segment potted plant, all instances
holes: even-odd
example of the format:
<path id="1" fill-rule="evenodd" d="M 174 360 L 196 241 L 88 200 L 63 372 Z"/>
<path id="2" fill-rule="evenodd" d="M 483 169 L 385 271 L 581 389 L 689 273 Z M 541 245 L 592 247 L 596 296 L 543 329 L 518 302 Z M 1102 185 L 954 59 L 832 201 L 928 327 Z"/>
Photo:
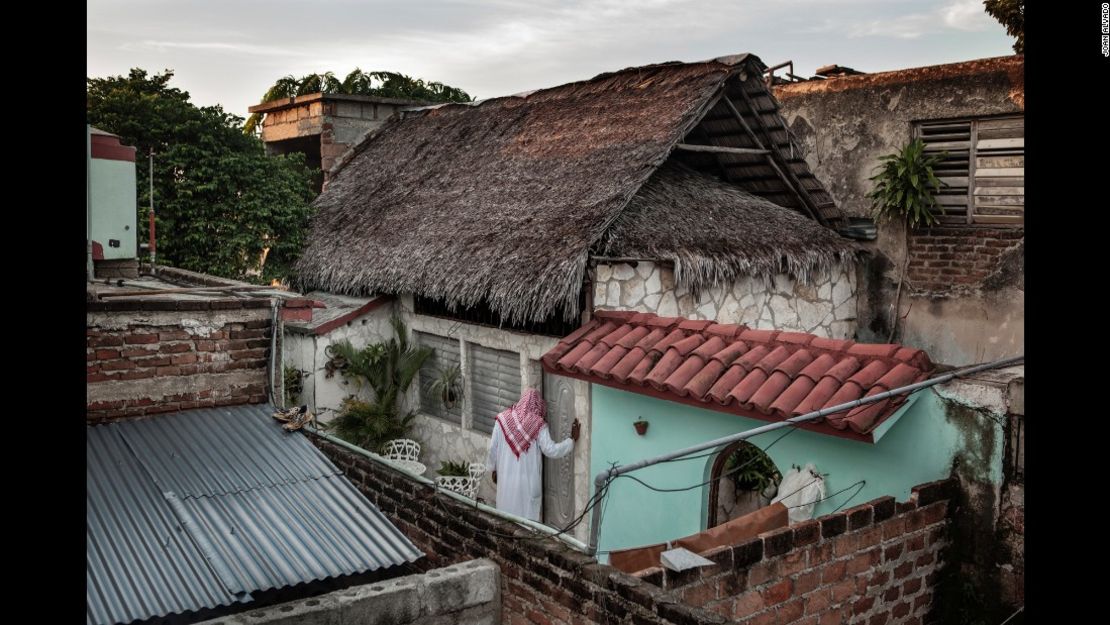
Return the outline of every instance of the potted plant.
<path id="1" fill-rule="evenodd" d="M 770 457 L 755 445 L 746 444 L 733 451 L 726 461 L 723 474 L 732 480 L 737 502 L 745 509 L 753 510 L 767 505 L 776 492 L 781 476 Z"/>
<path id="2" fill-rule="evenodd" d="M 478 463 L 470 463 L 447 460 L 442 463 L 440 469 L 436 472 L 440 475 L 436 479 L 437 486 L 473 498 L 481 474 L 476 471 Z"/>
<path id="3" fill-rule="evenodd" d="M 437 374 L 430 387 L 432 392 L 440 397 L 444 407 L 449 410 L 453 408 L 462 397 L 463 391 L 461 380 L 461 371 L 459 365 L 457 364 L 450 367 L 438 369 Z"/>
<path id="4" fill-rule="evenodd" d="M 642 436 L 645 435 L 648 428 L 649 422 L 645 420 L 641 417 L 633 424 L 636 430 L 637 434 Z"/>

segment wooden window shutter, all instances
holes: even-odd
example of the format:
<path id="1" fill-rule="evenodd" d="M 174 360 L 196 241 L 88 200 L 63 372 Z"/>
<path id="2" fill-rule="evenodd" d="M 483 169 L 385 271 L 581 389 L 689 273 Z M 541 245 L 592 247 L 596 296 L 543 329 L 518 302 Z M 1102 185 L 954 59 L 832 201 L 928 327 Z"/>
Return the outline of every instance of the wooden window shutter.
<path id="1" fill-rule="evenodd" d="M 488 348 L 472 344 L 469 358 L 471 381 L 473 429 L 486 433 L 492 433 L 496 415 L 517 401 L 521 395 L 521 362 L 519 353 Z"/>
<path id="2" fill-rule="evenodd" d="M 980 120 L 976 122 L 975 158 L 972 196 L 974 202 L 972 222 L 979 224 L 1023 224 L 1024 218 L 1024 117 L 1012 117 Z"/>
<path id="3" fill-rule="evenodd" d="M 972 160 L 972 123 L 968 121 L 924 122 L 917 127 L 917 136 L 924 141 L 926 153 L 944 153 L 945 157 L 935 169 L 936 175 L 944 184 L 936 196 L 937 202 L 944 210 L 937 215 L 941 223 L 967 224 L 969 219 L 971 166 Z"/>

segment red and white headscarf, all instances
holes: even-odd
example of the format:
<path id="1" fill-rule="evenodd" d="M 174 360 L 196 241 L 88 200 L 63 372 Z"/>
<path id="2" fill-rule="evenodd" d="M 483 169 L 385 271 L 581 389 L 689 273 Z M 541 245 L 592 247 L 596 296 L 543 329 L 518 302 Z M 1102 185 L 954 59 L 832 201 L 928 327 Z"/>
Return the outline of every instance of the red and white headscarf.
<path id="1" fill-rule="evenodd" d="M 539 434 L 545 424 L 546 404 L 536 389 L 527 389 L 518 402 L 496 416 L 507 443 L 517 458 L 528 449 L 533 441 Z"/>

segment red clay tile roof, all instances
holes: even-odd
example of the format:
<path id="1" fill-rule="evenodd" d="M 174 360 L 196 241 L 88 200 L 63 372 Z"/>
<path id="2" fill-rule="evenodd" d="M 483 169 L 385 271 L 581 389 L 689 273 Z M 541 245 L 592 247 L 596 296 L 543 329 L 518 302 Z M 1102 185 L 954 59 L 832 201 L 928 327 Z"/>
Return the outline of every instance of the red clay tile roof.
<path id="1" fill-rule="evenodd" d="M 541 361 L 548 371 L 630 391 L 748 417 L 777 421 L 924 380 L 935 367 L 925 352 L 894 344 L 859 344 L 849 340 L 834 340 L 803 333 L 749 329 L 745 326 L 693 320 L 627 311 L 596 311 L 594 319 L 560 341 Z M 808 429 L 870 441 L 873 430 L 905 402 L 905 395 L 858 407 L 803 426 Z"/>

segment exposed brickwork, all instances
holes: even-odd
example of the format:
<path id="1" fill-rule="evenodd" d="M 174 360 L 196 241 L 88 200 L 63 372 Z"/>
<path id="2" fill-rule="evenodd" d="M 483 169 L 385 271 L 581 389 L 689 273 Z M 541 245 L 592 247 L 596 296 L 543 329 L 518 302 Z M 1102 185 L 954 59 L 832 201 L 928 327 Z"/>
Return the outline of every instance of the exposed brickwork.
<path id="1" fill-rule="evenodd" d="M 954 484 L 948 480 L 917 486 L 908 502 L 896 506 L 893 498 L 886 497 L 786 529 L 769 532 L 743 544 L 719 549 L 710 555 L 716 566 L 679 573 L 655 569 L 645 579 L 677 594 L 688 604 L 705 607 L 728 619 L 753 625 L 801 623 L 810 624 L 866 623 L 914 624 L 927 623 L 940 570 L 944 564 L 943 551 L 948 543 L 948 504 Z"/>
<path id="2" fill-rule="evenodd" d="M 907 274 L 910 282 L 916 290 L 931 292 L 947 292 L 961 287 L 972 288 L 979 286 L 989 276 L 1000 270 L 1004 253 L 1020 245 L 1024 235 L 1023 229 L 1001 229 L 958 227 L 918 229 L 912 233 L 910 239 L 910 257 Z"/>
<path id="3" fill-rule="evenodd" d="M 216 301 L 146 302 L 146 310 L 134 310 L 132 301 L 90 303 L 86 338 L 87 366 L 87 422 L 95 422 L 202 407 L 266 402 L 271 320 L 268 300 L 261 300 L 267 306 L 261 309 L 248 300 L 250 307 L 230 307 L 227 302 Z M 207 306 L 180 310 L 178 304 L 203 304 Z"/>
<path id="4" fill-rule="evenodd" d="M 496 562 L 502 573 L 502 622 L 506 625 L 665 625 L 704 625 L 725 623 L 723 616 L 684 603 L 675 595 L 569 548 L 556 539 L 542 538 L 509 522 L 481 512 L 442 495 L 434 495 L 430 488 L 361 456 L 355 455 L 326 441 L 315 439 L 317 444 L 345 473 L 426 555 L 415 567 L 423 571 L 485 556 Z"/>

